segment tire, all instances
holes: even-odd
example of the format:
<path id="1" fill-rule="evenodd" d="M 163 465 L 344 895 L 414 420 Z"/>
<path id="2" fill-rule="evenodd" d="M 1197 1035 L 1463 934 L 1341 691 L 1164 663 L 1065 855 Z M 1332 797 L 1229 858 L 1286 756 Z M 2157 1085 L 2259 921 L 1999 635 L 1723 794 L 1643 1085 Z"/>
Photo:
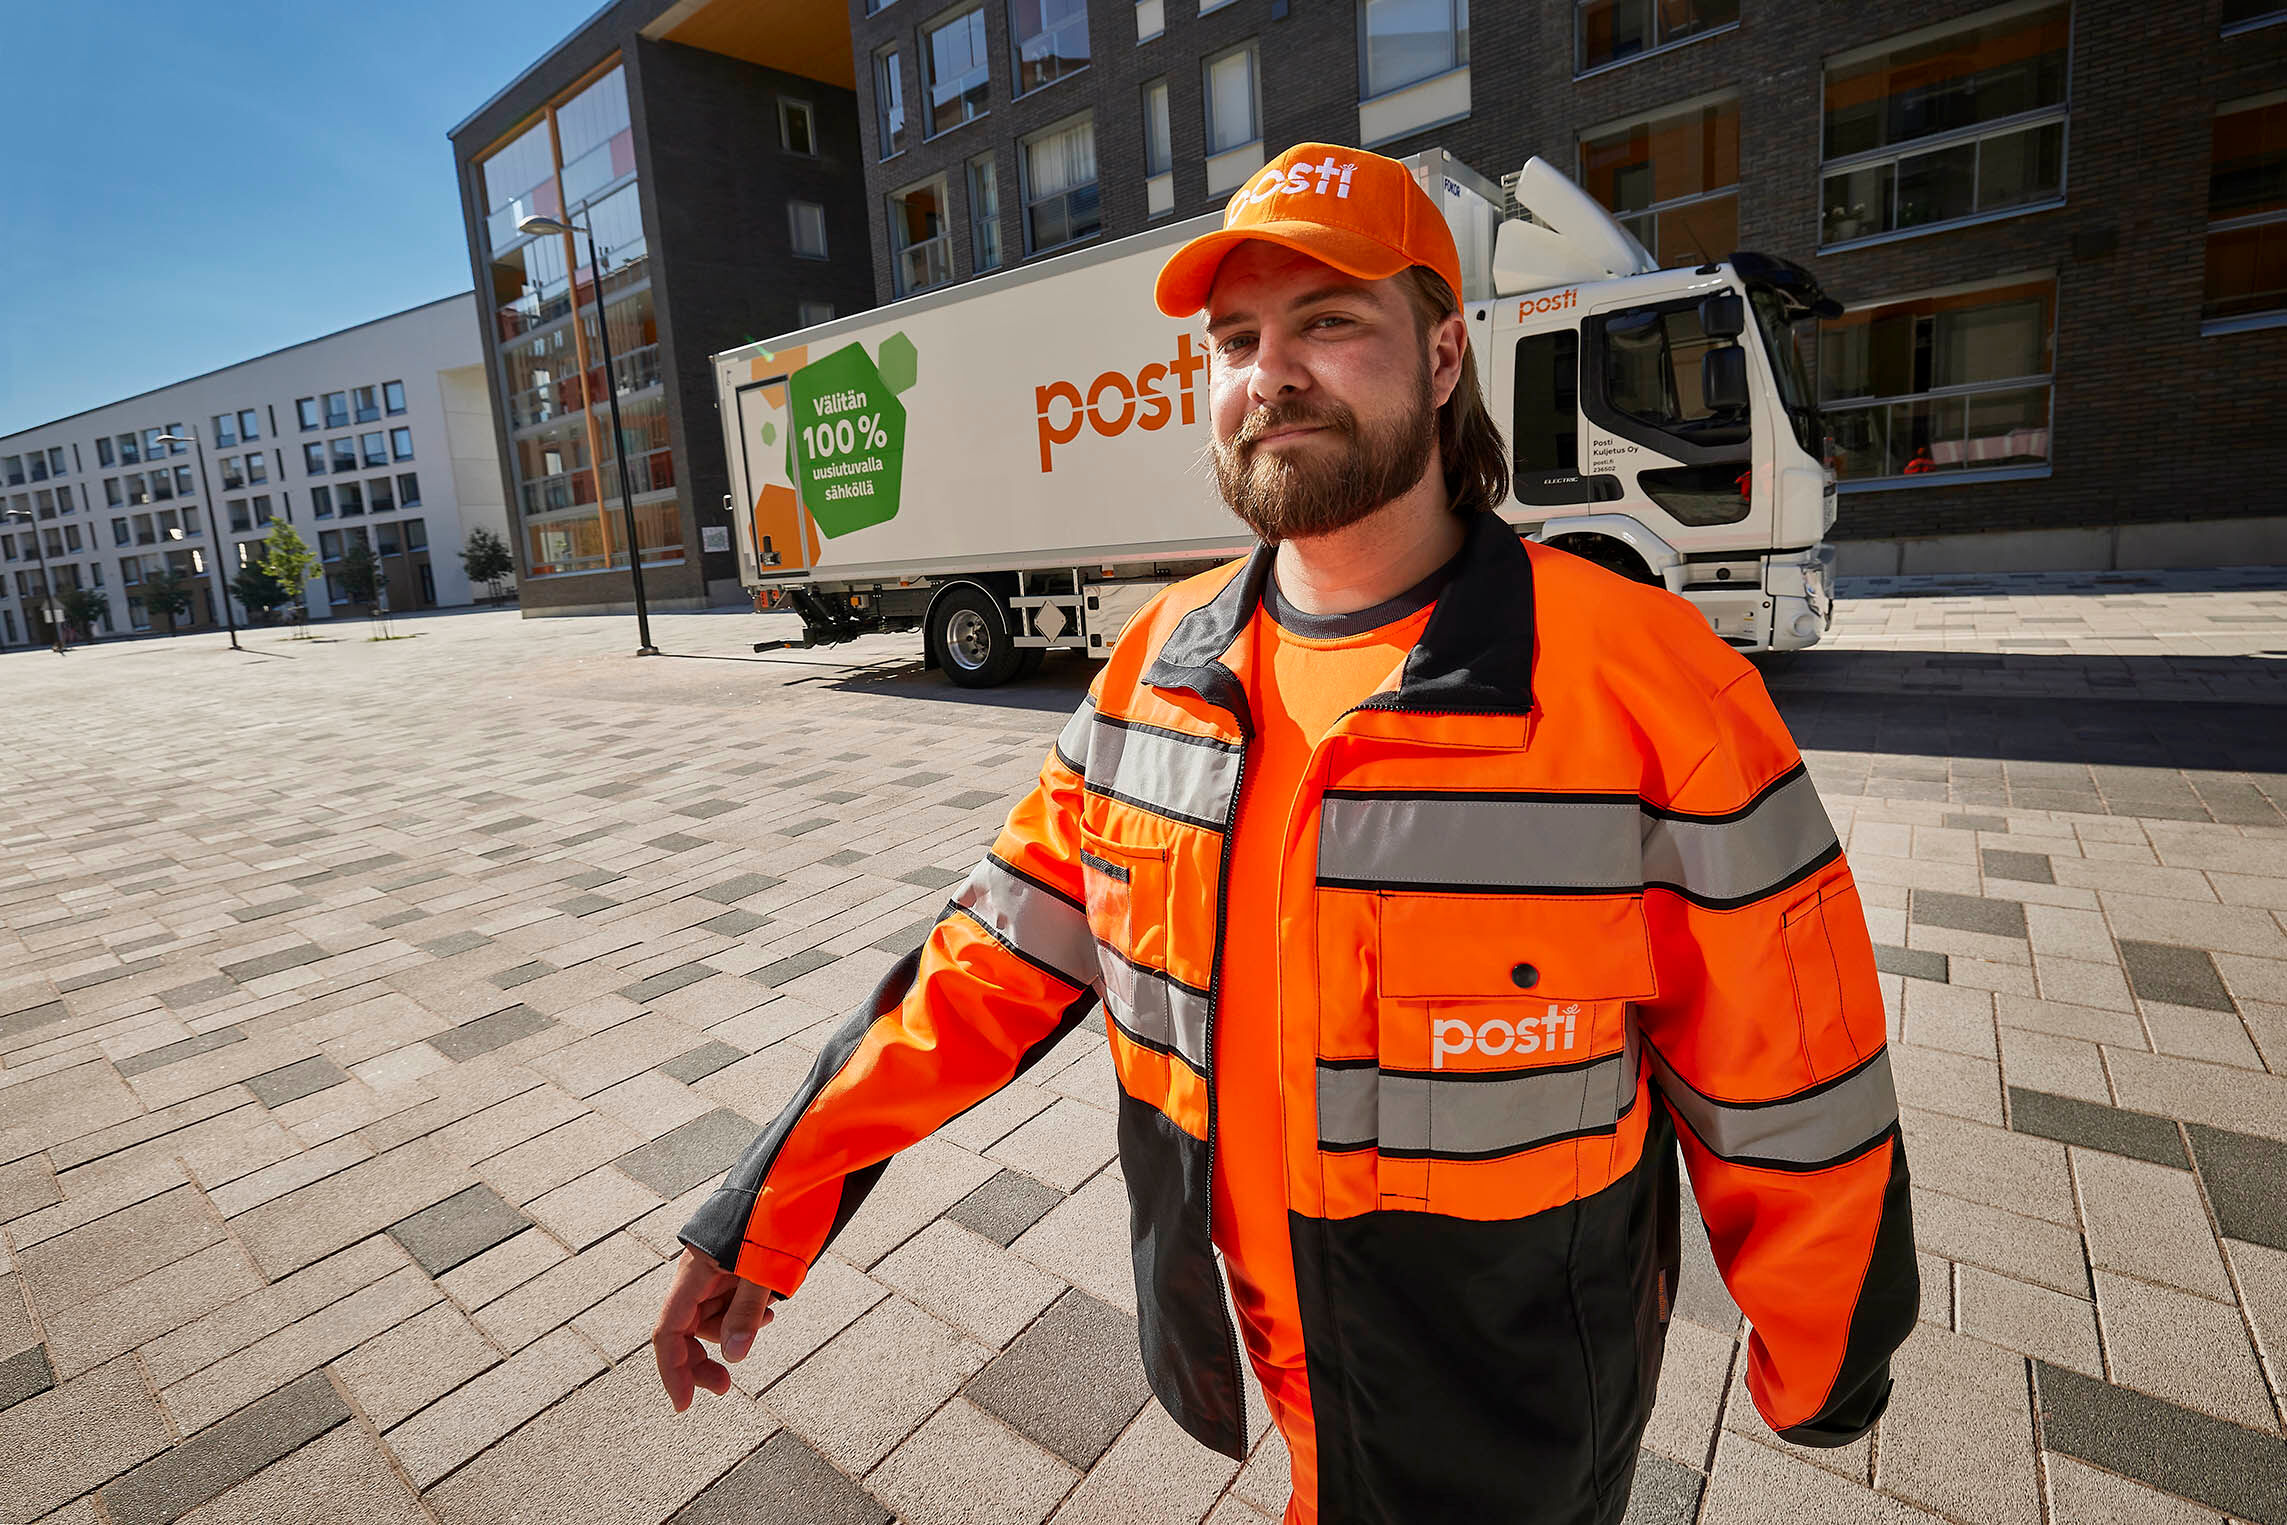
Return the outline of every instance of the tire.
<path id="1" fill-rule="evenodd" d="M 1005 683 L 1018 674 L 1023 651 L 1016 647 L 999 601 L 978 587 L 963 584 L 948 591 L 930 610 L 926 638 L 936 663 L 957 687 L 986 688 Z"/>
<path id="2" fill-rule="evenodd" d="M 1015 676 L 1021 678 L 1030 677 L 1042 668 L 1048 654 L 1048 649 L 1040 647 L 1019 648 L 1019 658 Z"/>
<path id="3" fill-rule="evenodd" d="M 1664 585 L 1637 553 L 1623 542 L 1602 534 L 1577 534 L 1549 542 L 1556 548 L 1577 556 L 1629 580 L 1657 587 Z"/>

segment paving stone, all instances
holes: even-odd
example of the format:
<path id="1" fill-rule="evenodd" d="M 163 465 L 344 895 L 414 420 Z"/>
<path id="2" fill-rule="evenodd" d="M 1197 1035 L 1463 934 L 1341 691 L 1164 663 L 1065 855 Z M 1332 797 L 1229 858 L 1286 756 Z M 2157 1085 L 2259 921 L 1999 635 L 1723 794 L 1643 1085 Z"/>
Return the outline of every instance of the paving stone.
<path id="1" fill-rule="evenodd" d="M 434 1525 L 416 1495 L 395 1472 L 381 1446 L 362 1426 L 340 1425 L 181 1518 L 183 1525 L 424 1525 Z"/>
<path id="2" fill-rule="evenodd" d="M 1647 1450 L 1639 1452 L 1628 1511 L 1621 1525 L 1694 1525 L 1707 1480 L 1705 1474 Z"/>
<path id="3" fill-rule="evenodd" d="M 2132 989 L 2140 999 L 2224 1012 L 2236 1012 L 2236 1005 L 2227 991 L 2209 952 L 2199 948 L 2123 939 L 2119 943 L 2120 955 Z"/>
<path id="4" fill-rule="evenodd" d="M 2234 1296 L 2196 1183 L 2189 1171 L 2167 1169 L 2151 1163 L 2077 1149 L 2072 1154 L 2091 1265 L 2179 1287 L 2227 1302 Z"/>
<path id="5" fill-rule="evenodd" d="M 351 1411 L 322 1372 L 314 1372 L 147 1461 L 102 1490 L 102 1500 L 113 1525 L 166 1525 L 351 1417 Z"/>
<path id="6" fill-rule="evenodd" d="M 731 905 L 779 886 L 783 880 L 766 874 L 748 873 L 725 880 L 696 893 L 702 898 L 726 905 Z"/>
<path id="7" fill-rule="evenodd" d="M 560 1329 L 478 1376 L 385 1433 L 386 1442 L 415 1484 L 423 1490 L 605 1368 L 602 1359 L 570 1329 Z"/>
<path id="8" fill-rule="evenodd" d="M 2287 1519 L 2287 1453 L 2276 1433 L 2264 1434 L 2049 1364 L 2034 1363 L 2045 1447 L 2255 1523 Z"/>
<path id="9" fill-rule="evenodd" d="M 464 1062 L 554 1026 L 553 1020 L 523 1005 L 519 1004 L 456 1026 L 426 1039 L 430 1046 L 455 1062 Z"/>
<path id="10" fill-rule="evenodd" d="M 459 1265 L 436 1280 L 440 1288 L 465 1309 L 479 1308 L 569 1257 L 569 1253 L 545 1234 L 519 1234 Z"/>
<path id="11" fill-rule="evenodd" d="M 409 1265 L 402 1248 L 385 1236 L 375 1236 L 143 1345 L 140 1358 L 153 1384 L 162 1389 L 272 1335 Z"/>
<path id="12" fill-rule="evenodd" d="M 2096 1298 L 2113 1380 L 2183 1406 L 2242 1424 L 2276 1430 L 2276 1419 L 2242 1318 L 2237 1307 L 2098 1269 L 2095 1274 Z"/>
<path id="13" fill-rule="evenodd" d="M 497 1362 L 499 1355 L 457 1308 L 440 1302 L 356 1347 L 332 1365 L 369 1420 L 385 1430 Z"/>
<path id="14" fill-rule="evenodd" d="M 724 1067 L 748 1056 L 744 1051 L 718 1039 L 712 1040 L 657 1066 L 658 1071 L 686 1084 L 691 1084 Z"/>
<path id="15" fill-rule="evenodd" d="M 733 909 L 699 924 L 702 929 L 722 936 L 739 937 L 758 927 L 769 924 L 769 917 L 746 911 Z"/>
<path id="16" fill-rule="evenodd" d="M 2216 1511 L 2164 1495 L 2132 1481 L 2092 1467 L 2068 1457 L 2053 1454 L 2044 1459 L 2053 1525 L 2222 1525 Z"/>
<path id="17" fill-rule="evenodd" d="M 2055 1142 L 1907 1105 L 1901 1108 L 1901 1121 L 1917 1187 L 1924 1187 L 2068 1226 L 2079 1221 L 2065 1149 Z"/>
<path id="18" fill-rule="evenodd" d="M 246 1082 L 249 1089 L 267 1106 L 275 1108 L 350 1080 L 350 1076 L 331 1060 L 321 1056 L 315 1056 L 278 1069 L 250 1077 Z"/>
<path id="19" fill-rule="evenodd" d="M 997 1171 L 992 1163 L 934 1138 L 924 1139 L 893 1157 L 865 1201 L 831 1243 L 836 1252 L 856 1265 L 869 1266 L 940 1216 Z"/>
<path id="20" fill-rule="evenodd" d="M 1669 1322 L 1655 1405 L 1640 1442 L 1644 1449 L 1695 1469 L 1704 1464 L 1718 1424 L 1735 1346 L 1730 1334 L 1707 1330 L 1687 1319 L 1677 1318 Z"/>
<path id="21" fill-rule="evenodd" d="M 333 1140 L 233 1178 L 223 1184 L 209 1188 L 209 1199 L 227 1219 L 372 1157 L 372 1148 L 360 1138 L 353 1136 Z"/>
<path id="22" fill-rule="evenodd" d="M 439 1276 L 530 1227 L 532 1221 L 504 1200 L 489 1186 L 479 1182 L 389 1226 L 388 1231 L 431 1277 Z"/>
<path id="23" fill-rule="evenodd" d="M 1069 1291 L 967 1385 L 967 1398 L 1076 1467 L 1091 1468 L 1151 1396 L 1140 1362 L 1134 1318 L 1080 1291 Z"/>
<path id="24" fill-rule="evenodd" d="M 63 1199 L 46 1155 L 32 1155 L 0 1167 L 0 1224 L 62 1201 Z"/>
<path id="25" fill-rule="evenodd" d="M 571 1325 L 611 1360 L 618 1363 L 649 1344 L 654 1325 L 665 1302 L 676 1271 L 674 1262 L 663 1262 L 575 1317 Z M 679 1256 L 682 1248 L 678 1243 L 673 1247 Z"/>
<path id="26" fill-rule="evenodd" d="M 1017 1435 L 957 1396 L 934 1414 L 867 1477 L 867 1490 L 892 1507 L 907 1525 L 1040 1525 L 1082 1474 Z"/>
<path id="27" fill-rule="evenodd" d="M 437 1289 L 415 1268 L 406 1267 L 273 1333 L 163 1389 L 160 1396 L 171 1417 L 185 1433 L 200 1429 L 335 1359 L 357 1345 L 438 1301 Z"/>
<path id="28" fill-rule="evenodd" d="M 646 846 L 670 854 L 679 854 L 710 845 L 706 839 L 682 833 L 668 833 L 645 842 Z"/>
<path id="29" fill-rule="evenodd" d="M 617 993 L 629 1000 L 642 1004 L 669 994 L 684 987 L 714 977 L 719 971 L 703 962 L 689 962 L 621 988 Z"/>
<path id="30" fill-rule="evenodd" d="M 237 963 L 222 966 L 221 973 L 243 985 L 266 976 L 315 963 L 329 956 L 326 950 L 314 944 L 304 944 Z"/>
<path id="31" fill-rule="evenodd" d="M 544 960 L 531 960 L 502 970 L 490 976 L 490 983 L 496 987 L 505 990 L 528 984 L 559 972 L 557 966 Z"/>
<path id="32" fill-rule="evenodd" d="M 771 1389 L 771 1406 L 788 1428 L 846 1470 L 862 1473 L 880 1460 L 986 1362 L 989 1352 L 908 1302 L 894 1297 L 884 1300 Z"/>
<path id="33" fill-rule="evenodd" d="M 224 1027 L 174 1043 L 168 1044 L 115 1062 L 114 1067 L 123 1078 L 138 1075 L 220 1048 L 244 1041 L 246 1034 L 237 1027 Z"/>
<path id="34" fill-rule="evenodd" d="M 665 1518 L 777 1428 L 766 1413 L 743 1400 L 719 1401 L 707 1395 L 679 1417 L 665 1404 L 653 1364 L 646 1360 L 620 1365 L 522 1425 L 427 1494 L 427 1501 L 445 1525 L 493 1525 L 502 1521 L 541 1518 L 597 1525 L 646 1525 Z"/>
<path id="35" fill-rule="evenodd" d="M 1912 892 L 1909 905 L 1911 921 L 1922 925 L 2008 938 L 2024 938 L 2027 934 L 2023 905 L 2018 902 L 1916 888 Z"/>
<path id="36" fill-rule="evenodd" d="M 160 1267 L 112 1291 L 45 1316 L 49 1346 L 61 1375 L 68 1378 L 96 1367 L 264 1286 L 262 1278 L 235 1243 L 218 1243 Z"/>
<path id="37" fill-rule="evenodd" d="M 900 957 L 922 946 L 936 925 L 939 918 L 933 916 L 915 920 L 869 944 L 870 948 L 891 953 Z"/>
<path id="38" fill-rule="evenodd" d="M 1136 1297 L 1129 1236 L 1129 1201 L 1124 1183 L 1107 1173 L 1098 1175 L 1014 1241 L 1010 1250 L 1134 1318 Z"/>
<path id="39" fill-rule="evenodd" d="M 2092 1302 L 1969 1265 L 1958 1266 L 1958 1327 L 1964 1335 L 2092 1375 L 2103 1375 L 2095 1306 Z"/>
<path id="40" fill-rule="evenodd" d="M 940 1220 L 924 1228 L 872 1268 L 874 1277 L 906 1295 L 923 1308 L 996 1350 L 1010 1342 L 1066 1289 L 1062 1282 L 958 1225 Z"/>
<path id="41" fill-rule="evenodd" d="M 1064 1096 L 988 1150 L 988 1157 L 1034 1176 L 1069 1194 L 1118 1154 L 1116 1118 L 1106 1109 Z"/>
<path id="42" fill-rule="evenodd" d="M 2226 1247 L 2240 1292 L 2241 1302 L 2275 1397 L 2287 1397 L 2287 1251 L 2239 1241 L 2227 1241 Z"/>
<path id="43" fill-rule="evenodd" d="M 1980 853 L 1981 865 L 1985 874 L 1990 878 L 2028 883 L 2053 884 L 2055 880 L 2048 855 L 1988 848 Z"/>
<path id="44" fill-rule="evenodd" d="M 1026 1174 L 1006 1168 L 948 1209 L 945 1217 L 1005 1248 L 1062 1200 L 1065 1194 Z"/>
<path id="45" fill-rule="evenodd" d="M 35 1344 L 0 1362 L 0 1412 L 55 1387 L 56 1373 L 47 1348 L 43 1345 Z"/>
<path id="46" fill-rule="evenodd" d="M 583 1250 L 662 1205 L 660 1197 L 609 1165 L 592 1170 L 564 1185 L 533 1199 L 528 1205 L 530 1216 L 575 1252 Z"/>
<path id="47" fill-rule="evenodd" d="M 930 889 L 943 889 L 959 884 L 967 877 L 967 871 L 957 871 L 931 866 L 922 866 L 899 875 L 900 881 Z"/>
<path id="48" fill-rule="evenodd" d="M 2188 1126 L 2199 1173 L 2223 1236 L 2287 1251 L 2287 1146 L 2276 1141 L 2195 1123 Z"/>
<path id="49" fill-rule="evenodd" d="M 115 1291 L 149 1272 L 223 1240 L 223 1225 L 195 1190 L 186 1188 L 163 1193 L 15 1254 L 16 1267 L 35 1305 L 50 1317 Z"/>
<path id="50" fill-rule="evenodd" d="M 782 1430 L 675 1514 L 669 1525 L 890 1525 L 891 1513 L 797 1436 Z"/>
<path id="51" fill-rule="evenodd" d="M 159 992 L 157 997 L 170 1009 L 181 1009 L 214 1001 L 236 994 L 238 987 L 237 983 L 226 976 L 217 975 Z M 62 1014 L 59 1002 L 56 1014 Z"/>
<path id="52" fill-rule="evenodd" d="M 590 1249 L 554 1265 L 477 1310 L 473 1320 L 501 1349 L 513 1352 L 543 1337 L 661 1263 L 650 1247 L 628 1234 L 616 1234 Z"/>
<path id="53" fill-rule="evenodd" d="M 748 978 L 769 988 L 776 988 L 836 962 L 836 956 L 819 949 L 810 949 L 775 961 L 751 972 Z"/>
<path id="54" fill-rule="evenodd" d="M 2107 1060 L 2121 1106 L 2287 1142 L 2287 1076 L 2254 1073 L 2162 1055 L 2107 1048 Z"/>
<path id="55" fill-rule="evenodd" d="M 0 1507 L 11 1521 L 36 1520 L 168 1447 L 174 1440 L 133 1359 L 123 1358 L 0 1410 Z"/>
<path id="56" fill-rule="evenodd" d="M 469 1173 L 425 1141 L 415 1141 L 267 1202 L 232 1220 L 232 1228 L 266 1274 L 274 1278 L 310 1264 L 375 1233 L 474 1184 Z"/>
<path id="57" fill-rule="evenodd" d="M 2015 1130 L 2090 1149 L 2100 1150 L 2179 1169 L 2191 1165 L 2176 1125 L 2168 1119 L 2033 1090 L 2010 1087 L 2010 1126 Z"/>
<path id="58" fill-rule="evenodd" d="M 615 1162 L 620 1171 L 664 1198 L 671 1199 L 731 1167 L 760 1132 L 760 1126 L 730 1109 L 718 1108 L 620 1156 Z"/>
<path id="59" fill-rule="evenodd" d="M 1941 1525 L 1940 1518 L 1897 1499 L 1881 1495 L 1809 1463 L 1800 1452 L 1782 1453 L 1737 1434 L 1727 1433 L 1720 1439 L 1699 1518 L 1699 1525 L 1784 1525 L 1788 1522 L 1815 1522 L 1819 1525 Z"/>
<path id="60" fill-rule="evenodd" d="M 1054 1516 L 1061 1525 L 1145 1525 L 1149 1522 L 1200 1519 L 1238 1469 L 1238 1463 L 1193 1441 L 1157 1403 L 1148 1405 Z"/>
<path id="61" fill-rule="evenodd" d="M 466 930 L 417 945 L 421 950 L 440 960 L 487 946 L 494 940 L 490 937 L 474 930 Z"/>

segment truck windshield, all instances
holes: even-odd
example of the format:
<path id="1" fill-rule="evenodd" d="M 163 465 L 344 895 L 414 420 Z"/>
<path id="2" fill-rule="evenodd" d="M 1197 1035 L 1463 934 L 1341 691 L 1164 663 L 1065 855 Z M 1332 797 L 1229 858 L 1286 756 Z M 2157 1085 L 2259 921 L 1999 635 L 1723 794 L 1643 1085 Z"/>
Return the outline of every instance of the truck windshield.
<path id="1" fill-rule="evenodd" d="M 1815 457 L 1823 457 L 1823 428 L 1784 301 L 1769 288 L 1751 287 L 1750 300 L 1784 406 L 1794 433 L 1805 450 Z"/>

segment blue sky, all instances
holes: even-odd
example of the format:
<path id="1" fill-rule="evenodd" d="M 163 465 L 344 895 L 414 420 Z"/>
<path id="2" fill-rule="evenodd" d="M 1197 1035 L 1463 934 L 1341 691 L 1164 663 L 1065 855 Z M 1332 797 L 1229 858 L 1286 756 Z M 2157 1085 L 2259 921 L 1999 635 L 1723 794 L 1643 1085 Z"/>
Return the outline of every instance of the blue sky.
<path id="1" fill-rule="evenodd" d="M 593 13 L 600 0 L 200 0 L 190 5 L 142 0 L 0 0 L 0 52 L 11 64 L 0 100 L 0 435 L 459 291 L 472 283 L 447 131 Z"/>

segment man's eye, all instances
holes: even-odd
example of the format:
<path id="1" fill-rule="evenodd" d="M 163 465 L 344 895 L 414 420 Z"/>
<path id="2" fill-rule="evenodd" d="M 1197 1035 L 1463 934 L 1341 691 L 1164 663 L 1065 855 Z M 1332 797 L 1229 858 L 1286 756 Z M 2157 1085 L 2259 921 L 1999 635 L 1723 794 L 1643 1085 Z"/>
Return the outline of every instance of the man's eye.
<path id="1" fill-rule="evenodd" d="M 1217 352 L 1224 354 L 1232 353 L 1236 347 L 1252 342 L 1252 336 L 1243 334 L 1230 336 L 1221 341 L 1217 347 Z"/>

